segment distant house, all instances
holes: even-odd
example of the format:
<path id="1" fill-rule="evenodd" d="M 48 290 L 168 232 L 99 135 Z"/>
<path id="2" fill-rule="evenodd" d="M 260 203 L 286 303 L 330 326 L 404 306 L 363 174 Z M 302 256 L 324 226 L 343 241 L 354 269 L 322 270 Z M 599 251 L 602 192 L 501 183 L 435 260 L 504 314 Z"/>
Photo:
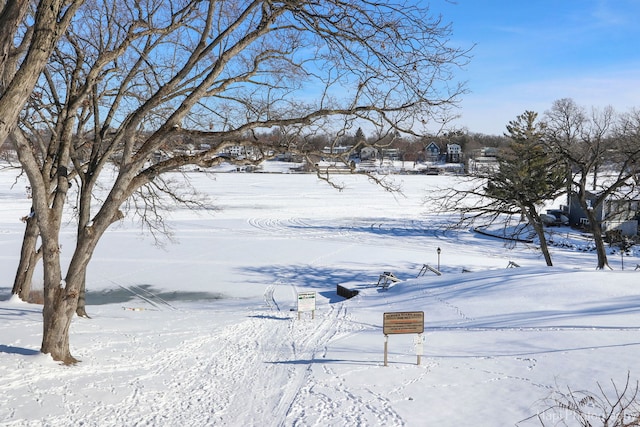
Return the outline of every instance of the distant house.
<path id="1" fill-rule="evenodd" d="M 485 147 L 473 152 L 473 155 L 468 158 L 468 171 L 471 173 L 484 173 L 498 170 L 499 166 L 498 159 L 498 149 L 493 147 Z"/>
<path id="2" fill-rule="evenodd" d="M 440 147 L 434 142 L 430 142 L 424 149 L 425 159 L 426 161 L 435 162 L 439 160 L 440 156 Z"/>
<path id="3" fill-rule="evenodd" d="M 399 160 L 400 156 L 400 151 L 396 148 L 383 148 L 381 151 L 382 158 L 388 160 Z"/>
<path id="4" fill-rule="evenodd" d="M 597 219 L 600 223 L 603 232 L 618 230 L 624 235 L 629 236 L 634 236 L 638 235 L 638 222 L 640 219 L 640 200 L 616 199 L 607 199 L 599 206 L 591 209 L 596 209 L 595 214 Z M 569 205 L 567 215 L 569 219 L 570 225 L 578 227 L 588 225 L 588 220 L 586 214 L 580 205 L 577 195 L 574 193 L 569 198 Z M 594 203 L 597 195 L 588 192 L 587 197 L 587 201 L 590 207 Z"/>
<path id="5" fill-rule="evenodd" d="M 250 146 L 238 145 L 234 145 L 224 148 L 219 154 L 227 155 L 232 158 L 242 159 L 254 156 L 254 148 Z"/>
<path id="6" fill-rule="evenodd" d="M 450 163 L 458 163 L 462 161 L 462 150 L 460 145 L 458 144 L 447 144 L 447 162 Z"/>
<path id="7" fill-rule="evenodd" d="M 353 146 L 348 145 L 350 146 L 325 146 L 323 149 L 323 154 L 332 155 L 337 155 L 344 154 L 350 151 L 353 147 Z"/>
<path id="8" fill-rule="evenodd" d="M 495 158 L 497 157 L 499 153 L 499 149 L 495 147 L 483 147 L 480 151 L 480 155 L 483 157 L 491 157 Z"/>
<path id="9" fill-rule="evenodd" d="M 372 147 L 363 147 L 360 151 L 360 159 L 365 161 L 368 160 L 374 160 L 378 158 L 378 151 L 376 148 Z"/>

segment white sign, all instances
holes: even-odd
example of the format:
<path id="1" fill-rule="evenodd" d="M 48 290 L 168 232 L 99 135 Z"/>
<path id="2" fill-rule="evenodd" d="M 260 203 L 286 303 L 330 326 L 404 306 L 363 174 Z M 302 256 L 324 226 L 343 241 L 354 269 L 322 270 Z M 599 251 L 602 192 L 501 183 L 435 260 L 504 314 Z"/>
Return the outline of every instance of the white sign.
<path id="1" fill-rule="evenodd" d="M 315 311 L 316 307 L 316 292 L 302 292 L 298 294 L 298 312 Z"/>

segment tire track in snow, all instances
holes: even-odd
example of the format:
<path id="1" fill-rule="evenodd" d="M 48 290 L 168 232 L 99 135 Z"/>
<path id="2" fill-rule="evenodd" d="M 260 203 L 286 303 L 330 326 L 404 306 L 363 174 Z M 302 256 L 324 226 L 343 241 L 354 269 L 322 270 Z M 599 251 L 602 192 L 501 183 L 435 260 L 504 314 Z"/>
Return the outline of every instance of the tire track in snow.
<path id="1" fill-rule="evenodd" d="M 266 307 L 273 310 L 274 309 L 278 311 L 280 311 L 279 305 L 278 304 L 274 297 L 275 286 L 276 285 L 272 284 L 265 289 L 264 296 Z"/>
<path id="2" fill-rule="evenodd" d="M 410 218 L 393 221 L 387 221 L 381 218 L 333 218 L 329 220 L 292 217 L 287 219 L 259 218 L 248 218 L 248 224 L 252 227 L 269 234 L 274 234 L 280 237 L 292 237 L 308 239 L 325 239 L 344 240 L 354 245 L 361 244 L 371 245 L 378 242 L 386 247 L 400 247 L 406 250 L 423 254 L 425 246 L 431 248 L 434 244 L 434 238 L 440 241 L 450 241 L 459 242 L 460 238 L 459 232 L 444 228 L 441 223 Z M 411 245 L 407 245 L 407 240 L 411 240 Z"/>
<path id="3" fill-rule="evenodd" d="M 310 333 L 307 325 L 295 324 L 296 347 L 295 352 L 297 363 L 305 365 L 305 370 L 298 372 L 297 381 L 288 388 L 288 398 L 281 400 L 284 405 L 290 399 L 285 412 L 282 405 L 276 411 L 275 416 L 283 420 L 277 426 L 317 425 L 322 426 L 367 425 L 389 425 L 400 426 L 405 424 L 400 415 L 394 410 L 392 401 L 368 387 L 363 392 L 351 390 L 353 386 L 347 378 L 355 371 L 348 369 L 345 375 L 332 367 L 332 361 L 326 359 L 329 345 L 336 340 L 342 340 L 367 328 L 363 324 L 352 323 L 348 310 L 349 302 L 331 305 L 318 326 L 307 321 L 313 329 Z M 357 367 L 356 371 L 364 369 L 368 367 Z"/>
<path id="4" fill-rule="evenodd" d="M 86 375 L 74 376 L 71 382 L 65 381 L 67 370 L 55 371 L 60 378 L 56 393 L 60 400 L 60 414 L 47 414 L 47 425 L 62 425 L 70 422 L 87 425 L 181 425 L 250 426 L 265 418 L 262 414 L 271 414 L 275 407 L 286 408 L 304 377 L 305 365 L 297 362 L 296 357 L 307 353 L 307 348 L 314 345 L 314 339 L 293 341 L 301 332 L 288 312 L 262 310 L 249 311 L 244 321 L 218 326 L 194 322 L 203 318 L 195 313 L 193 327 L 175 332 L 171 329 L 150 334 L 146 328 L 137 334 L 120 334 L 121 339 L 105 342 L 104 347 L 91 353 L 100 356 L 100 366 L 110 373 L 108 380 L 101 372 L 95 370 L 95 365 L 90 358 L 73 369 L 85 370 Z M 13 388 L 26 388 L 37 403 L 39 399 L 36 391 L 17 376 L 9 380 Z M 153 314 L 153 316 L 173 316 L 173 312 Z M 286 390 L 279 389 L 281 384 L 287 384 Z M 125 353 L 117 353 L 124 348 L 130 349 Z M 185 313 L 179 313 L 181 321 Z"/>
<path id="5" fill-rule="evenodd" d="M 311 379 L 313 365 L 316 361 L 318 352 L 323 344 L 329 341 L 334 337 L 336 332 L 333 325 L 337 318 L 342 315 L 343 311 L 331 306 L 328 314 L 319 315 L 320 323 L 314 322 L 302 321 L 291 325 L 290 331 L 292 340 L 292 359 L 288 362 L 296 368 L 293 372 L 292 380 L 285 389 L 279 404 L 274 411 L 275 420 L 280 420 L 279 425 L 284 427 L 287 415 L 291 412 L 302 389 Z"/>
<path id="6" fill-rule="evenodd" d="M 265 232 L 275 234 L 279 236 L 312 239 L 321 239 L 341 237 L 350 237 L 351 233 L 351 227 L 336 226 L 335 221 L 328 223 L 324 223 L 321 221 L 311 221 L 301 218 L 278 219 L 266 218 L 251 218 L 247 221 L 251 226 Z"/>
<path id="7" fill-rule="evenodd" d="M 297 320 L 297 313 L 287 320 L 274 322 L 274 318 L 283 319 L 287 314 L 279 311 L 274 293 L 278 285 L 295 291 L 295 284 L 279 280 L 274 284 L 267 286 L 265 293 L 265 300 L 273 300 L 271 310 L 265 313 L 255 313 L 255 318 L 261 320 L 265 331 L 260 338 L 265 341 L 259 347 L 256 363 L 260 363 L 260 357 L 264 362 L 258 368 L 254 375 L 243 379 L 244 384 L 261 384 L 269 382 L 261 379 L 261 375 L 267 375 L 277 384 L 286 384 L 276 393 L 253 389 L 248 392 L 256 396 L 263 396 L 263 401 L 271 401 L 271 417 L 274 426 L 291 426 L 306 422 L 307 400 L 312 397 L 314 410 L 323 414 L 336 412 L 336 400 L 330 396 L 314 392 L 318 388 L 326 387 L 325 381 L 318 379 L 317 369 L 322 369 L 321 376 L 326 376 L 331 369 L 324 361 L 328 346 L 337 339 L 343 339 L 366 327 L 351 322 L 348 312 L 348 303 L 341 303 L 322 305 L 316 312 L 313 321 L 306 312 L 301 320 Z M 392 402 L 381 396 L 373 398 L 359 396 L 350 392 L 347 381 L 343 379 L 340 383 L 329 385 L 332 394 L 336 393 L 345 398 L 352 410 L 339 412 L 339 420 L 336 425 L 366 425 L 368 420 L 374 420 L 381 425 L 402 425 L 401 418 L 392 410 Z M 254 414 L 263 414 L 262 410 L 245 402 L 243 406 L 245 411 L 249 406 Z M 251 419 L 236 419 L 236 424 L 251 425 Z M 283 343 L 275 348 L 271 345 L 269 353 L 269 341 Z M 238 405 L 237 409 L 229 409 L 230 414 L 243 410 Z M 336 372 L 328 374 L 331 378 L 340 377 Z M 318 263 L 323 257 L 312 260 L 312 264 Z M 263 408 L 268 408 L 269 404 L 264 404 Z M 266 328 L 265 323 L 272 324 Z M 245 395 L 244 391 L 237 394 Z"/>
<path id="8" fill-rule="evenodd" d="M 273 311 L 252 313 L 252 319 L 226 330 L 228 341 L 217 354 L 213 374 L 226 385 L 227 391 L 224 395 L 241 397 L 237 399 L 224 399 L 221 410 L 214 420 L 216 425 L 253 425 L 253 414 L 258 419 L 265 419 L 264 414 L 269 414 L 275 425 L 284 425 L 287 415 L 293 407 L 302 387 L 310 381 L 312 366 L 324 344 L 335 336 L 336 331 L 333 325 L 337 319 L 344 315 L 344 310 L 331 308 L 327 313 L 316 313 L 316 320 L 299 320 L 289 317 L 288 312 Z M 238 348 L 237 334 L 245 336 L 243 348 Z"/>

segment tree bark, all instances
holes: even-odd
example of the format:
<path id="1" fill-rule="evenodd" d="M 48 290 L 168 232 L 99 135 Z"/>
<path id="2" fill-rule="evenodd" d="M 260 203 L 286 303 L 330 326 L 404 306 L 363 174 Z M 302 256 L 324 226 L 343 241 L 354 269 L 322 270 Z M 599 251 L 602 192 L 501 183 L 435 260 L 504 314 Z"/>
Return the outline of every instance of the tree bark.
<path id="1" fill-rule="evenodd" d="M 86 269 L 82 274 L 82 282 L 80 286 L 77 305 L 76 310 L 76 315 L 80 317 L 90 318 L 86 310 Z"/>
<path id="2" fill-rule="evenodd" d="M 57 248 L 58 241 L 57 236 L 59 229 L 52 229 L 53 233 L 50 235 L 44 231 L 41 234 L 43 241 L 48 245 L 43 256 L 45 272 L 45 293 L 44 326 L 43 339 L 41 351 L 50 354 L 54 360 L 62 361 L 66 364 L 73 364 L 79 361 L 71 355 L 69 344 L 69 328 L 74 315 L 77 311 L 86 276 L 86 269 L 99 240 L 117 214 L 120 202 L 108 197 L 94 221 L 94 226 L 88 226 L 78 231 L 76 247 L 72 255 L 64 281 L 62 280 L 60 258 Z"/>
<path id="3" fill-rule="evenodd" d="M 14 64 L 8 59 L 12 53 L 13 44 L 20 25 L 22 23 L 29 6 L 29 2 L 9 1 L 5 1 L 0 13 L 0 74 L 3 78 L 2 87 L 7 83 L 4 81 L 8 76 L 9 80 L 15 71 L 7 68 Z"/>
<path id="4" fill-rule="evenodd" d="M 538 237 L 539 242 L 541 251 L 543 255 L 547 266 L 553 266 L 552 259 L 549 250 L 545 234 L 544 233 L 544 225 L 539 216 L 535 210 L 535 207 L 533 207 L 533 214 L 529 211 L 527 215 L 529 222 L 533 227 Z"/>
<path id="5" fill-rule="evenodd" d="M 0 145 L 4 142 L 17 126 L 17 118 L 23 106 L 31 94 L 39 77 L 47 62 L 56 43 L 64 32 L 77 9 L 85 0 L 75 0 L 69 4 L 66 0 L 40 0 L 34 20 L 34 30 L 29 49 L 24 59 L 14 74 L 9 70 L 3 70 L 3 78 L 10 75 L 10 81 L 4 82 L 0 96 Z M 5 62 L 9 44 L 13 42 L 12 31 L 14 37 L 26 9 L 23 5 L 28 5 L 28 1 L 9 1 L 3 9 L 0 18 L 11 26 L 0 33 L 0 41 L 6 46 L 0 46 L 3 56 L 0 61 Z"/>
<path id="6" fill-rule="evenodd" d="M 26 220 L 26 226 L 22 244 L 20 259 L 13 285 L 12 293 L 18 295 L 24 301 L 28 301 L 31 289 L 32 280 L 36 265 L 41 257 L 42 252 L 36 249 L 39 233 L 39 229 L 36 217 L 31 217 Z"/>
<path id="7" fill-rule="evenodd" d="M 87 245 L 87 241 L 82 242 L 82 237 L 78 242 L 81 248 L 76 250 L 73 255 L 69 271 L 64 281 L 60 278 L 59 255 L 51 256 L 51 262 L 45 262 L 45 307 L 43 313 L 43 338 L 41 352 L 50 355 L 54 360 L 62 361 L 66 364 L 73 364 L 79 361 L 71 355 L 69 343 L 69 328 L 72 320 L 77 311 L 83 281 L 86 275 L 87 265 L 93 251 L 88 246 L 95 247 L 95 241 Z"/>
<path id="8" fill-rule="evenodd" d="M 596 217 L 594 210 L 587 208 L 585 203 L 583 207 L 589 221 L 590 226 L 593 237 L 596 250 L 597 258 L 597 269 L 611 268 L 608 263 L 608 258 L 607 258 L 605 241 L 602 235 L 602 229 L 600 224 Z"/>
<path id="9" fill-rule="evenodd" d="M 76 314 L 80 317 L 90 318 L 86 310 L 86 265 L 79 274 L 81 275 L 81 284 L 80 284 L 78 301 L 76 310 Z M 83 215 L 81 212 L 79 224 L 85 224 L 84 227 L 79 227 L 78 232 L 78 236 L 81 236 L 84 232 L 90 238 L 94 238 L 93 233 L 93 227 L 87 225 L 88 221 L 83 219 Z M 123 212 L 119 209 L 115 209 L 115 213 L 109 223 L 109 225 L 124 218 Z M 80 206 L 85 206 L 83 202 Z M 90 197 L 87 201 L 90 202 Z"/>
<path id="10" fill-rule="evenodd" d="M 70 364 L 76 363 L 77 359 L 71 355 L 69 345 L 69 329 L 75 310 L 77 302 L 77 294 L 69 290 L 69 284 L 62 281 L 60 265 L 60 252 L 56 233 L 49 233 L 43 230 L 42 235 L 43 242 L 44 290 L 43 327 L 43 336 L 41 348 L 42 353 L 51 355 L 54 360 Z"/>

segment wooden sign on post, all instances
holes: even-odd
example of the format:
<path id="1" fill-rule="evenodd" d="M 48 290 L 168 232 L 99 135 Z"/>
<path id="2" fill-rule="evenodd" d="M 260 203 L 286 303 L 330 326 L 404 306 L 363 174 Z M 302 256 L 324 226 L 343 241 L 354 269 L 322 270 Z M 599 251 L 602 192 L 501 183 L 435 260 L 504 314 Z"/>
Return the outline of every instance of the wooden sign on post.
<path id="1" fill-rule="evenodd" d="M 424 331 L 424 314 L 423 310 L 418 312 L 394 312 L 384 313 L 383 322 L 383 332 L 385 336 L 384 353 L 384 366 L 387 366 L 388 358 L 388 335 L 393 334 L 419 334 L 421 339 L 421 335 Z M 416 346 L 417 358 L 417 364 L 420 365 L 422 352 L 422 345 Z"/>

